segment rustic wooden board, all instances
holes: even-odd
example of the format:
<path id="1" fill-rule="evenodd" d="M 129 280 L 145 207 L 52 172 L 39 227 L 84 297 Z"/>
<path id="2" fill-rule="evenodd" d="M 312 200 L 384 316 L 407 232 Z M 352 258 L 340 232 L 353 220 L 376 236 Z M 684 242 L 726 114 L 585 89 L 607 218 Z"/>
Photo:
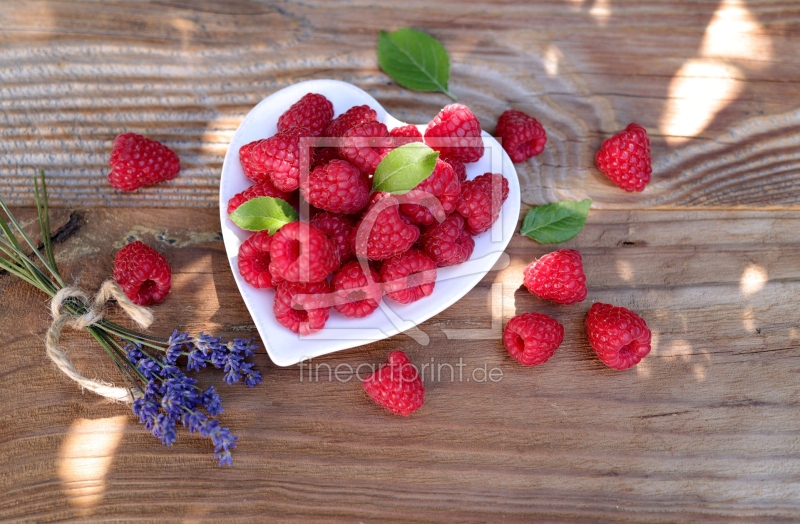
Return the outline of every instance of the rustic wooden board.
<path id="1" fill-rule="evenodd" d="M 800 105 L 800 4 L 787 0 L 539 0 L 527 2 L 286 2 L 65 2 L 0 2 L 0 193 L 16 206 L 30 206 L 29 176 L 40 167 L 48 172 L 58 235 L 57 257 L 69 278 L 92 290 L 110 275 L 115 251 L 137 237 L 165 252 L 174 270 L 173 291 L 156 309 L 155 332 L 206 330 L 229 338 L 257 334 L 235 287 L 220 239 L 216 200 L 221 160 L 235 128 L 253 105 L 282 86 L 312 78 L 337 78 L 364 87 L 398 118 L 422 124 L 450 101 L 441 94 L 404 91 L 376 68 L 376 31 L 413 25 L 443 41 L 453 60 L 451 88 L 491 132 L 498 114 L 510 107 L 526 110 L 543 122 L 551 139 L 544 154 L 518 166 L 526 205 L 587 196 L 595 201 L 586 230 L 564 246 L 582 250 L 590 287 L 589 301 L 572 307 L 554 307 L 519 289 L 523 265 L 552 249 L 518 236 L 508 248 L 509 266 L 494 272 L 457 304 L 420 327 L 431 339 L 425 347 L 406 335 L 320 359 L 319 373 L 275 367 L 263 351 L 255 359 L 266 380 L 256 390 L 222 386 L 226 410 L 221 419 L 241 437 L 232 468 L 216 468 L 209 442 L 183 433 L 171 449 L 164 448 L 136 422 L 128 407 L 83 394 L 45 359 L 42 338 L 49 322 L 44 296 L 0 273 L 0 339 L 5 357 L 0 368 L 0 520 L 5 521 L 394 521 L 800 521 L 800 387 L 800 335 L 796 303 L 800 285 Z M 463 380 L 426 376 L 427 405 L 408 420 L 390 415 L 369 402 L 349 368 L 381 362 L 393 348 L 402 348 L 418 364 L 463 364 Z M 581 325 L 591 301 L 607 301 L 633 308 L 646 318 L 654 333 L 654 351 L 637 368 L 621 373 L 607 369 L 593 357 Z M 162 140 L 179 152 L 183 168 L 177 180 L 128 195 L 111 191 L 104 177 L 112 137 L 131 130 Z M 618 191 L 593 168 L 593 155 L 603 138 L 634 120 L 647 126 L 653 140 L 654 180 L 642 195 Z M 566 326 L 566 341 L 549 363 L 534 369 L 522 368 L 507 356 L 499 339 L 500 320 L 531 309 L 553 315 Z M 67 332 L 63 338 L 77 367 L 91 375 L 114 378 L 116 371 L 90 338 Z M 476 381 L 483 366 L 503 372 L 499 382 Z M 220 373 L 205 372 L 201 381 L 220 383 Z M 19 210 L 31 227 L 34 216 L 30 208 Z M 326 366 L 341 372 L 329 381 Z"/>

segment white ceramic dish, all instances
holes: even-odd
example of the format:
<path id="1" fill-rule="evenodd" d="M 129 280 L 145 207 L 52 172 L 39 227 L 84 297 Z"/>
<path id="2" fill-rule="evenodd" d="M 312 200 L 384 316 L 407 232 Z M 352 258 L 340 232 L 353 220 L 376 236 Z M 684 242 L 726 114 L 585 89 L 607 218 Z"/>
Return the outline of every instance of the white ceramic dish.
<path id="1" fill-rule="evenodd" d="M 386 124 L 389 129 L 406 124 L 395 119 L 368 93 L 350 84 L 333 80 L 312 80 L 295 84 L 270 95 L 251 110 L 234 134 L 223 164 L 220 186 L 220 215 L 224 244 L 237 285 L 270 357 L 278 366 L 288 366 L 304 360 L 384 339 L 405 331 L 422 344 L 426 344 L 428 339 L 416 326 L 451 306 L 472 289 L 496 263 L 514 234 L 520 209 L 520 186 L 513 164 L 495 139 L 484 132 L 485 155 L 477 162 L 467 165 L 467 175 L 470 179 L 486 172 L 502 173 L 509 181 L 509 195 L 492 230 L 475 237 L 475 249 L 469 261 L 456 267 L 440 268 L 433 294 L 409 305 L 403 305 L 386 298 L 372 315 L 362 319 L 348 319 L 333 310 L 324 330 L 309 336 L 301 337 L 278 324 L 272 310 L 274 291 L 256 289 L 245 282 L 239 273 L 237 261 L 239 245 L 251 234 L 240 229 L 227 218 L 227 202 L 234 195 L 252 184 L 242 171 L 238 155 L 241 145 L 276 134 L 278 117 L 305 94 L 311 92 L 323 94 L 333 103 L 336 116 L 353 106 L 366 104 L 376 110 L 378 119 Z"/>

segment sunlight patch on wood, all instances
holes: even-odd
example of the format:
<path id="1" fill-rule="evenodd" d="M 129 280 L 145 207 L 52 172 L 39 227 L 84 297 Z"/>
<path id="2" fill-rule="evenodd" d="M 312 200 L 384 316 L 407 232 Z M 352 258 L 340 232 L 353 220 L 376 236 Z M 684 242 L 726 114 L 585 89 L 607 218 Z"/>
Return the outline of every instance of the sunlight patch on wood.
<path id="1" fill-rule="evenodd" d="M 768 272 L 762 267 L 755 264 L 750 264 L 745 269 L 740 280 L 740 289 L 743 295 L 750 296 L 760 291 L 765 286 L 768 281 Z"/>
<path id="2" fill-rule="evenodd" d="M 771 40 L 764 33 L 763 29 L 741 0 L 724 0 L 716 11 L 706 30 L 701 49 L 701 57 L 751 60 L 758 61 L 753 65 L 766 64 L 771 58 L 773 53 Z"/>

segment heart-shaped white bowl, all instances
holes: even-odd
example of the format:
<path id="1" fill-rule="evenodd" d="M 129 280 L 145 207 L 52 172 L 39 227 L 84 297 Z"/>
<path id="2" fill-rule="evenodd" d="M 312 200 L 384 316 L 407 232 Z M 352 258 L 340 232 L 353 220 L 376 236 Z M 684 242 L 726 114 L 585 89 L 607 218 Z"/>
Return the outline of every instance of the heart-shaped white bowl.
<path id="1" fill-rule="evenodd" d="M 227 203 L 231 197 L 253 184 L 244 174 L 238 156 L 240 147 L 250 142 L 271 136 L 277 132 L 277 122 L 280 115 L 307 93 L 319 93 L 331 100 L 336 116 L 353 106 L 368 105 L 377 112 L 377 118 L 390 129 L 406 124 L 394 118 L 368 93 L 348 83 L 332 80 L 312 80 L 295 84 L 270 95 L 251 110 L 234 134 L 223 164 L 220 186 L 220 215 L 224 244 L 237 285 L 270 357 L 276 365 L 285 366 L 330 353 L 384 339 L 405 331 L 424 346 L 430 340 L 417 326 L 452 305 L 472 289 L 497 262 L 514 234 L 520 209 L 520 186 L 513 163 L 496 140 L 484 132 L 485 154 L 478 162 L 467 164 L 467 177 L 471 179 L 486 172 L 501 173 L 509 180 L 509 194 L 498 219 L 491 230 L 475 237 L 475 249 L 469 261 L 458 266 L 439 269 L 433 295 L 404 306 L 385 297 L 380 308 L 364 319 L 349 319 L 333 310 L 324 329 L 310 336 L 299 336 L 279 324 L 273 314 L 274 291 L 257 289 L 245 282 L 238 270 L 238 248 L 251 233 L 240 229 L 227 216 Z M 424 133 L 425 126 L 419 126 Z"/>

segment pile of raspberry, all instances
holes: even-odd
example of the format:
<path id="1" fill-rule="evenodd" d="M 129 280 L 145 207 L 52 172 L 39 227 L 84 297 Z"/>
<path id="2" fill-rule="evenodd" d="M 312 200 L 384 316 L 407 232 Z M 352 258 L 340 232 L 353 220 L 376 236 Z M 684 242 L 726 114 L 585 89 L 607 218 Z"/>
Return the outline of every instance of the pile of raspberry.
<path id="1" fill-rule="evenodd" d="M 277 322 L 294 332 L 305 336 L 323 329 L 333 309 L 347 318 L 363 318 L 373 313 L 384 298 L 407 305 L 433 294 L 438 268 L 463 263 L 471 257 L 475 244 L 474 237 L 491 229 L 508 194 L 508 182 L 501 174 L 486 173 L 467 181 L 465 164 L 477 161 L 485 154 L 480 123 L 470 109 L 460 104 L 449 104 L 429 123 L 423 134 L 414 124 L 390 129 L 377 119 L 376 111 L 365 105 L 352 107 L 334 118 L 334 106 L 325 96 L 310 92 L 278 118 L 276 135 L 246 144 L 238 152 L 243 172 L 254 184 L 228 201 L 228 214 L 252 198 L 264 196 L 283 199 L 302 210 L 301 199 L 308 203 L 309 216 L 283 226 L 271 236 L 266 230 L 254 233 L 240 245 L 237 264 L 242 277 L 255 288 L 275 289 L 274 312 Z M 393 149 L 412 142 L 424 143 L 440 153 L 432 174 L 407 193 L 400 195 L 374 191 L 372 178 L 380 162 Z M 327 140 L 313 142 L 318 136 Z"/>

